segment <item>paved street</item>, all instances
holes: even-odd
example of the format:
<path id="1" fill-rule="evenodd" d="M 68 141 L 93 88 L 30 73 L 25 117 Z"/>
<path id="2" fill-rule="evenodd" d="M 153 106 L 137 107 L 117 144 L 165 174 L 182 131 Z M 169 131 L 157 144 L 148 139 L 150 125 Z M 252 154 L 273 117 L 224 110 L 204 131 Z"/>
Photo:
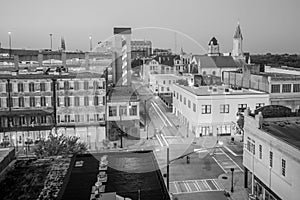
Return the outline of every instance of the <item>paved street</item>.
<path id="1" fill-rule="evenodd" d="M 167 148 L 169 148 L 169 160 L 171 160 L 170 169 L 170 193 L 175 197 L 179 199 L 227 199 L 224 194 L 224 190 L 229 191 L 231 186 L 231 173 L 230 169 L 234 168 L 235 178 L 235 184 L 241 184 L 239 181 L 242 176 L 243 169 L 242 166 L 242 146 L 230 142 L 231 137 L 223 137 L 219 138 L 213 137 L 209 137 L 195 138 L 193 134 L 187 130 L 187 126 L 177 117 L 168 110 L 160 99 L 155 98 L 149 89 L 138 82 L 134 82 L 142 96 L 142 103 L 147 99 L 146 109 L 151 119 L 147 119 L 148 131 L 149 140 L 145 140 L 143 144 L 143 148 L 151 148 L 154 152 L 160 168 L 163 175 L 166 174 L 167 158 Z M 199 151 L 189 155 L 189 164 L 186 157 L 177 159 L 177 158 L 195 151 Z M 218 140 L 223 141 L 223 146 L 216 146 Z M 226 176 L 226 179 L 221 178 Z M 165 177 L 165 183 L 167 183 Z"/>

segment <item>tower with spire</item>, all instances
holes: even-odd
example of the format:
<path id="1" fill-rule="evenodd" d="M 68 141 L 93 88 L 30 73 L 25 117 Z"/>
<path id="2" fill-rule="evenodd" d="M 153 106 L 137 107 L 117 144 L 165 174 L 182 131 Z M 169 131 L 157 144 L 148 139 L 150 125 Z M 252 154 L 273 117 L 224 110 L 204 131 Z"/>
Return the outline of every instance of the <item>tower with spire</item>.
<path id="1" fill-rule="evenodd" d="M 243 50 L 242 48 L 243 38 L 239 22 L 238 24 L 235 31 L 233 38 L 233 45 L 232 56 L 234 57 L 238 57 L 242 58 L 243 56 Z"/>

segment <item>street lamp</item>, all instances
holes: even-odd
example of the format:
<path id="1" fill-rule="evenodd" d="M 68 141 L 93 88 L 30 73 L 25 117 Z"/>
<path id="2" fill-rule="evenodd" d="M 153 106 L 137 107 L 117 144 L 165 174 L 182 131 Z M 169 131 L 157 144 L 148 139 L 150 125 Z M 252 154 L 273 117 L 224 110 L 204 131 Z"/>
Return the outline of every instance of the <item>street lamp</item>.
<path id="1" fill-rule="evenodd" d="M 12 43 L 11 38 L 11 32 L 8 32 L 9 40 L 9 57 L 11 57 L 11 48 L 12 44 L 10 43 Z"/>
<path id="2" fill-rule="evenodd" d="M 52 33 L 48 34 L 50 35 L 50 48 L 52 52 L 52 38 L 53 34 Z"/>
<path id="3" fill-rule="evenodd" d="M 90 47 L 90 51 L 92 51 L 92 36 L 90 34 L 89 39 Z"/>

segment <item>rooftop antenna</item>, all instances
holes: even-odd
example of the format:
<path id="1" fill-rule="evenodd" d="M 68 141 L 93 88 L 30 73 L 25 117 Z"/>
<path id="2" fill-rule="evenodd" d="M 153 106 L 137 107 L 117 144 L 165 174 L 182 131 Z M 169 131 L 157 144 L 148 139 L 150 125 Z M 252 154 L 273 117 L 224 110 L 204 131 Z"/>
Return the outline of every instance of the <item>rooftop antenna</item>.
<path id="1" fill-rule="evenodd" d="M 177 49 L 177 33 L 175 31 L 175 39 L 174 37 L 175 41 L 174 52 L 176 55 Z"/>

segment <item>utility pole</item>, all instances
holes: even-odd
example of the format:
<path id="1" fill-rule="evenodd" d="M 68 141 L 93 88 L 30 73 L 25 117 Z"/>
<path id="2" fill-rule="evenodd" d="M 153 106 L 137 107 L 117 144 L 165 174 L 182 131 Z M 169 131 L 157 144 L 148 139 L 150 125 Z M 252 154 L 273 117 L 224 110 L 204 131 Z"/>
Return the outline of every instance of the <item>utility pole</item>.
<path id="1" fill-rule="evenodd" d="M 167 148 L 167 189 L 169 192 L 169 167 L 170 163 L 169 158 L 169 145 Z"/>
<path id="2" fill-rule="evenodd" d="M 232 168 L 230 169 L 232 173 L 231 186 L 231 193 L 235 192 L 234 191 L 233 184 L 233 178 L 234 168 Z"/>
<path id="3" fill-rule="evenodd" d="M 11 50 L 12 52 L 11 48 L 12 44 L 10 43 L 12 43 L 11 38 L 11 32 L 8 32 L 9 38 L 9 56 L 11 59 Z"/>
<path id="4" fill-rule="evenodd" d="M 48 34 L 50 35 L 50 48 L 52 52 L 52 38 L 53 34 L 52 33 Z"/>

